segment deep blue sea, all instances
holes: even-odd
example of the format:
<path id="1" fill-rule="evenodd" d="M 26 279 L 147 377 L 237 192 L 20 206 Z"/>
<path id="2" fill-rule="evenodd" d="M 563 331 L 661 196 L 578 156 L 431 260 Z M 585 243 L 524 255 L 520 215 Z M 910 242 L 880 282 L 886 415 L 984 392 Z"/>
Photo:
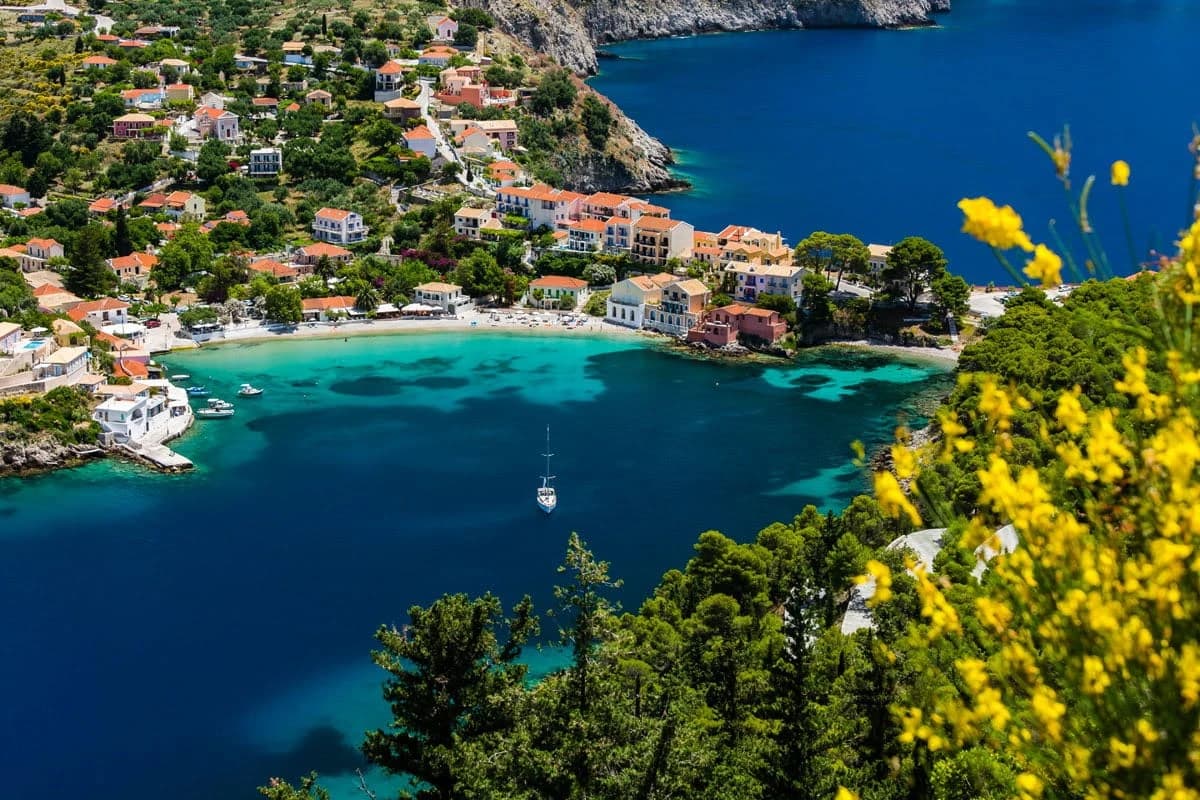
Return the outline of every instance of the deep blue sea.
<path id="1" fill-rule="evenodd" d="M 164 477 L 121 463 L 103 463 L 31 479 L 0 479 L 0 765 L 5 797 L 17 800 L 244 800 L 273 774 L 290 778 L 318 769 L 338 800 L 353 798 L 362 732 L 389 719 L 378 689 L 383 675 L 368 659 L 377 625 L 405 622 L 407 608 L 449 592 L 496 592 L 509 606 L 527 591 L 545 608 L 569 531 L 577 530 L 626 582 L 622 597 L 633 607 L 667 569 L 683 565 L 699 532 L 715 528 L 743 541 L 774 520 L 788 520 L 807 503 L 836 510 L 864 487 L 863 475 L 850 463 L 850 442 L 884 443 L 898 423 L 920 424 L 922 400 L 948 389 L 945 367 L 858 352 L 825 350 L 786 365 L 706 362 L 656 350 L 639 340 L 521 336 L 479 332 L 227 345 L 165 360 L 238 405 L 234 419 L 203 421 L 175 446 L 199 465 L 193 473 Z M 546 425 L 551 425 L 560 508 L 547 518 L 534 505 Z M 262 398 L 238 401 L 232 394 L 246 380 L 266 388 Z M 536 670 L 560 663 L 557 651 L 529 653 Z M 388 783 L 368 771 L 377 791 Z"/>
<path id="2" fill-rule="evenodd" d="M 694 182 L 695 191 L 658 197 L 678 217 L 713 232 L 732 222 L 782 232 L 793 245 L 814 229 L 853 233 L 868 242 L 892 243 L 908 235 L 926 236 L 944 248 L 954 270 L 976 283 L 1007 280 L 989 251 L 960 234 L 959 198 L 984 194 L 1019 208 L 1034 239 L 1050 243 L 1047 222 L 1057 218 L 1060 232 L 1070 227 L 1064 196 L 1046 156 L 1025 137 L 1030 129 L 1047 136 L 1069 124 L 1075 145 L 1073 188 L 1078 191 L 1088 173 L 1097 175 L 1091 214 L 1116 272 L 1131 272 L 1131 258 L 1109 174 L 1111 161 L 1124 158 L 1133 166 L 1128 198 L 1137 255 L 1171 244 L 1189 218 L 1192 122 L 1200 120 L 1200 94 L 1194 76 L 1200 3 L 1195 0 L 953 0 L 953 12 L 939 17 L 939 28 L 898 31 L 830 30 L 711 35 L 608 46 L 621 59 L 601 61 L 601 75 L 592 82 L 652 134 L 677 150 L 680 173 Z"/>

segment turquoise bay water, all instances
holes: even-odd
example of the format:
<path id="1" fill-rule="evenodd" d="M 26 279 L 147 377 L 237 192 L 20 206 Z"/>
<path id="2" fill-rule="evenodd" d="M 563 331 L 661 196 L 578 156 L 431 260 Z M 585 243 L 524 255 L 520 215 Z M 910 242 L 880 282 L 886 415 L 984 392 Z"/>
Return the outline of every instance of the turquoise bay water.
<path id="1" fill-rule="evenodd" d="M 1191 79 L 1200 6 L 1195 0 L 954 0 L 953 12 L 939 17 L 940 28 L 903 31 L 829 30 L 713 35 L 608 46 L 621 59 L 604 61 L 594 83 L 651 133 L 679 151 L 681 173 L 695 182 L 695 192 L 661 195 L 657 201 L 701 229 L 716 231 L 731 223 L 783 231 L 793 245 L 813 230 L 850 231 L 868 241 L 888 243 L 915 233 L 942 245 L 954 269 L 976 283 L 1009 281 L 988 250 L 959 234 L 961 216 L 954 204 L 962 197 L 984 194 L 1019 208 L 1036 240 L 1051 242 L 1048 221 L 1057 218 L 1060 232 L 1070 226 L 1063 195 L 1045 155 L 1025 137 L 1031 128 L 1047 136 L 1069 123 L 1075 141 L 1074 188 L 1090 173 L 1098 176 L 1090 214 L 1119 273 L 1132 271 L 1117 200 L 1109 184 L 1109 163 L 1121 157 L 1134 166 L 1128 198 L 1137 254 L 1169 245 L 1188 220 L 1191 161 L 1186 147 L 1200 113 L 1200 98 Z M 1070 237 L 1076 254 L 1083 246 Z"/>
<path id="2" fill-rule="evenodd" d="M 0 678 L 8 689 L 0 711 L 0 763 L 9 797 L 40 800 L 78 795 L 100 800 L 248 800 L 267 777 L 319 770 L 339 800 L 353 798 L 361 732 L 388 719 L 369 654 L 377 625 L 405 621 L 406 608 L 449 592 L 496 592 L 509 606 L 528 590 L 545 609 L 568 533 L 576 529 L 627 583 L 622 598 L 634 606 L 665 570 L 683 564 L 698 533 L 713 527 L 744 541 L 773 520 L 787 520 L 807 503 L 836 509 L 865 485 L 849 461 L 849 442 L 883 443 L 899 421 L 918 422 L 922 399 L 949 386 L 944 367 L 855 352 L 826 351 L 782 366 L 703 362 L 657 351 L 636 341 L 479 334 L 355 338 L 225 346 L 167 360 L 238 405 L 232 420 L 204 421 L 176 447 L 199 464 L 192 474 L 162 477 L 125 464 L 105 463 L 33 479 L 0 481 Z M 551 425 L 561 505 L 547 518 L 533 504 L 546 424 Z M 553 670 L 561 656 L 550 650 L 529 653 L 535 670 Z M 240 401 L 232 394 L 244 380 L 266 388 L 263 398 Z"/>

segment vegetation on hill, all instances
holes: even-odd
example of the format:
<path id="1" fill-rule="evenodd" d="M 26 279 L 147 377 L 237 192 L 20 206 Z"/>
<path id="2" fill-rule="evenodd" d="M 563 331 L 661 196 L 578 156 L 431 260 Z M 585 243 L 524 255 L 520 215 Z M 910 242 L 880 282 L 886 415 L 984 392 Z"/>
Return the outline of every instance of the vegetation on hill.
<path id="1" fill-rule="evenodd" d="M 0 401 L 0 435 L 7 439 L 11 436 L 27 439 L 38 434 L 49 434 L 62 444 L 95 444 L 99 431 L 99 425 L 91 419 L 91 398 L 83 391 L 73 387 L 59 387 L 42 395 L 21 397 Z"/>

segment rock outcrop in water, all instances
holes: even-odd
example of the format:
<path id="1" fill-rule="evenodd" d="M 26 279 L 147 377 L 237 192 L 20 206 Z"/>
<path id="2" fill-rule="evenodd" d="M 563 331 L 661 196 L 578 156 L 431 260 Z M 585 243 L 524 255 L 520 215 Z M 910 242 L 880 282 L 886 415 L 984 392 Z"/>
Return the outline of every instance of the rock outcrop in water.
<path id="1" fill-rule="evenodd" d="M 49 434 L 27 434 L 5 431 L 0 433 L 0 477 L 9 474 L 30 474 L 75 465 L 88 458 L 92 458 L 102 454 L 96 448 L 65 444 Z"/>
<path id="2" fill-rule="evenodd" d="M 656 0 L 650 3 L 643 0 L 469 0 L 464 4 L 483 6 L 497 19 L 501 28 L 529 46 L 555 58 L 560 64 L 583 75 L 597 72 L 596 45 L 638 38 L 652 38 L 705 32 L 814 27 L 894 27 L 931 24 L 931 14 L 950 10 L 950 0 L 737 0 Z"/>

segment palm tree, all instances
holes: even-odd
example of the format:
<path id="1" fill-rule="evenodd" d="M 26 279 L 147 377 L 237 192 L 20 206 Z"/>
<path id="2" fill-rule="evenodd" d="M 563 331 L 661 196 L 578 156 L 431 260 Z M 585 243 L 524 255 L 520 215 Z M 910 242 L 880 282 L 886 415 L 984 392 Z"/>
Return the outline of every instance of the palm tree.
<path id="1" fill-rule="evenodd" d="M 370 311 L 375 311 L 378 307 L 380 298 L 378 292 L 373 285 L 367 284 L 356 293 L 355 300 L 355 307 L 365 312 Z"/>

